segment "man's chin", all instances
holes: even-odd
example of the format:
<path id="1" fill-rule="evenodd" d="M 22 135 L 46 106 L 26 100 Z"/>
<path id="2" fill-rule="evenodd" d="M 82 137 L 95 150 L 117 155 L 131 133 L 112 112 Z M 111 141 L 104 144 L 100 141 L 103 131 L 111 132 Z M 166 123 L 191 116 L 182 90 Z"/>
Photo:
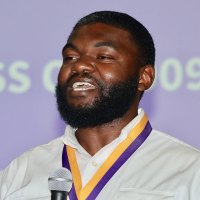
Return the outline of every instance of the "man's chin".
<path id="1" fill-rule="evenodd" d="M 66 106 L 67 104 L 69 108 L 76 109 L 92 109 L 95 105 L 95 104 L 98 100 L 98 98 L 96 97 L 88 97 L 90 96 L 86 97 L 72 98 L 67 98 L 66 102 Z"/>
<path id="2" fill-rule="evenodd" d="M 88 102 L 80 101 L 82 102 L 78 101 L 80 102 L 69 102 L 67 103 L 69 108 L 71 109 L 69 110 L 77 110 L 79 112 L 84 111 L 86 109 L 92 109 L 93 108 L 95 103 L 94 104 L 94 100 L 93 102 Z"/>

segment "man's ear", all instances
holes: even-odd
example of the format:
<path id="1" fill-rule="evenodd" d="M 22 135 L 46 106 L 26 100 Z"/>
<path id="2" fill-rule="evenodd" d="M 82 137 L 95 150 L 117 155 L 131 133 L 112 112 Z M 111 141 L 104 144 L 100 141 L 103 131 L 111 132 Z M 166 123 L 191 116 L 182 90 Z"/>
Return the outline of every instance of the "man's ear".
<path id="1" fill-rule="evenodd" d="M 138 91 L 142 91 L 141 92 L 146 90 L 149 89 L 152 84 L 154 80 L 155 74 L 155 70 L 153 65 L 147 65 L 142 67 L 141 67 L 139 71 L 140 75 L 139 76 Z"/>

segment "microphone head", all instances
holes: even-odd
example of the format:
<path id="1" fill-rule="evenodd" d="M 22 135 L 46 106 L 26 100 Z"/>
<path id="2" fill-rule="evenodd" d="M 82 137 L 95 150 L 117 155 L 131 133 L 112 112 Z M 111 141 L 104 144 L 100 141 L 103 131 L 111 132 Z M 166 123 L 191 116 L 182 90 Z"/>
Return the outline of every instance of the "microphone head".
<path id="1" fill-rule="evenodd" d="M 68 193 L 71 190 L 72 186 L 72 177 L 71 173 L 68 169 L 64 168 L 59 168 L 61 169 L 58 169 L 52 173 L 48 179 L 48 184 L 50 192 L 51 191 L 63 191 Z"/>

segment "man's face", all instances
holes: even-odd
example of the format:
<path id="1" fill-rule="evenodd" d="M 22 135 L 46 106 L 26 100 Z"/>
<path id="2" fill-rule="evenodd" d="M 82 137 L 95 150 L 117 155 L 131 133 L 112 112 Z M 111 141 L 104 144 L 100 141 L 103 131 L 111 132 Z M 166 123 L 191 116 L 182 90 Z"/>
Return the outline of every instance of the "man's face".
<path id="1" fill-rule="evenodd" d="M 137 86 L 139 70 L 137 63 L 138 51 L 136 46 L 130 38 L 130 36 L 128 32 L 112 26 L 100 23 L 86 25 L 81 27 L 72 33 L 68 42 L 63 49 L 63 63 L 58 76 L 57 96 L 58 108 L 64 120 L 73 126 L 78 127 L 86 127 L 99 125 L 103 123 L 106 123 L 122 116 L 134 102 L 137 91 Z"/>

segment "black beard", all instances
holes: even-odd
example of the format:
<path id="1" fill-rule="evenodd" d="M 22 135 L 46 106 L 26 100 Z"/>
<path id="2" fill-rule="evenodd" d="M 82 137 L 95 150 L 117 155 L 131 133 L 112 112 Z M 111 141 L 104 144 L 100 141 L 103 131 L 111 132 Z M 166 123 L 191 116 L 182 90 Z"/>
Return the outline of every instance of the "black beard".
<path id="1" fill-rule="evenodd" d="M 58 85 L 57 84 L 56 88 L 57 107 L 63 120 L 70 125 L 75 128 L 82 128 L 93 127 L 101 125 L 110 122 L 123 116 L 128 110 L 133 102 L 136 98 L 136 91 L 138 83 L 138 80 L 134 79 L 130 79 L 130 80 L 116 84 L 110 85 L 106 87 L 101 84 L 101 87 L 99 91 L 100 96 L 96 99 L 92 105 L 87 105 L 83 107 L 76 107 L 69 104 L 66 97 L 66 92 L 65 94 L 66 89 Z"/>

